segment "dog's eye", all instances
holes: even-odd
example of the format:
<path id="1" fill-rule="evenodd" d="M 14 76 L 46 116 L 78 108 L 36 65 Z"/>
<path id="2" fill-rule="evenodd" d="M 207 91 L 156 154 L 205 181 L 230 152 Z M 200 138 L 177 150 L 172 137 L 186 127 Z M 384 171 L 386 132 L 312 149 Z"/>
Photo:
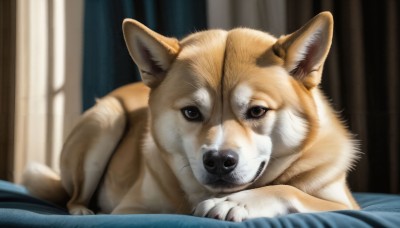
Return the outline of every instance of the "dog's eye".
<path id="1" fill-rule="evenodd" d="M 246 119 L 259 119 L 263 117 L 264 117 L 268 110 L 268 108 L 260 106 L 256 106 L 249 108 L 246 113 Z"/>
<path id="2" fill-rule="evenodd" d="M 197 107 L 193 106 L 189 106 L 181 109 L 181 111 L 186 120 L 191 121 L 201 122 L 203 119 L 203 117 L 200 111 Z"/>

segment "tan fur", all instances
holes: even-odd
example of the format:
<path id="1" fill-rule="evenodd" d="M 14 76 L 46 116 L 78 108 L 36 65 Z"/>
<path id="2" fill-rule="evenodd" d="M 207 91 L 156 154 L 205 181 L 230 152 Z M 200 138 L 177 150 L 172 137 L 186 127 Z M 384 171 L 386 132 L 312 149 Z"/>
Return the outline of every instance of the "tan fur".
<path id="1" fill-rule="evenodd" d="M 278 39 L 266 33 L 249 29 L 241 28 L 228 31 L 212 30 L 195 33 L 180 41 L 157 34 L 138 22 L 130 19 L 125 20 L 123 26 L 125 38 L 129 52 L 139 68 L 144 82 L 121 87 L 100 100 L 94 107 L 86 112 L 65 143 L 61 158 L 61 183 L 70 197 L 67 206 L 71 214 L 114 213 L 182 213 L 215 218 L 235 221 L 264 216 L 270 217 L 295 212 L 310 212 L 359 208 L 346 185 L 346 172 L 351 167 L 357 152 L 350 134 L 336 116 L 319 89 L 323 65 L 331 44 L 333 28 L 333 21 L 330 13 L 325 12 L 318 15 L 302 28 L 294 33 Z M 205 155 L 215 150 L 218 155 L 235 154 L 238 158 L 223 164 L 223 168 L 233 162 L 236 166 L 226 174 L 214 174 L 206 168 Z M 186 107 L 196 107 L 201 117 L 195 121 L 184 118 Z M 258 118 L 252 116 L 254 107 L 262 107 L 266 114 Z M 27 182 L 27 187 L 40 196 L 42 191 Z M 88 207 L 90 203 L 97 206 L 98 212 Z"/>

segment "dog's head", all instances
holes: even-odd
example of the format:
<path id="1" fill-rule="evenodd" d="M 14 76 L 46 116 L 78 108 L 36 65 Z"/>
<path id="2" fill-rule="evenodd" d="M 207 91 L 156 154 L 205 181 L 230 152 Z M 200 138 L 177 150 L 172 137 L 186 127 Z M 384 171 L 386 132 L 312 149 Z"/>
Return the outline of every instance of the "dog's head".
<path id="1" fill-rule="evenodd" d="M 230 192 L 244 189 L 254 182 L 262 175 L 267 175 L 265 170 L 276 158 L 297 153 L 313 136 L 313 126 L 317 125 L 316 108 L 313 92 L 320 82 L 323 65 L 331 44 L 333 25 L 332 15 L 326 12 L 318 15 L 298 31 L 278 39 L 266 33 L 248 29 L 235 29 L 230 31 L 212 30 L 195 33 L 180 41 L 162 36 L 136 21 L 130 19 L 124 20 L 123 27 L 126 42 L 130 53 L 140 70 L 143 80 L 151 89 L 149 105 L 151 117 L 151 131 L 158 147 L 164 151 L 171 160 L 171 167 L 179 177 L 194 175 L 198 182 L 213 192 Z"/>

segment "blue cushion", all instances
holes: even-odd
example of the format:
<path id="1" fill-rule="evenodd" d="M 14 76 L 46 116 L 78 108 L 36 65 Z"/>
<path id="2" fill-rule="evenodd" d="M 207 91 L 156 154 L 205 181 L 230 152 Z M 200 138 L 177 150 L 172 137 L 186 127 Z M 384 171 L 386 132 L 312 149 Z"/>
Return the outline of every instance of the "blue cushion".
<path id="1" fill-rule="evenodd" d="M 108 215 L 76 216 L 68 215 L 66 210 L 28 195 L 23 187 L 9 183 L 10 182 L 0 181 L 0 227 L 59 227 L 63 226 L 74 227 L 86 227 L 90 226 L 101 227 L 197 227 L 300 227 L 400 227 L 400 196 L 396 195 L 382 194 L 359 193 L 353 194 L 363 209 L 359 211 L 351 211 L 353 210 L 313 213 L 306 213 L 292 214 L 275 218 L 262 218 L 252 219 L 239 223 L 228 222 L 205 218 L 201 218 L 185 215 L 156 214 L 136 215 Z"/>

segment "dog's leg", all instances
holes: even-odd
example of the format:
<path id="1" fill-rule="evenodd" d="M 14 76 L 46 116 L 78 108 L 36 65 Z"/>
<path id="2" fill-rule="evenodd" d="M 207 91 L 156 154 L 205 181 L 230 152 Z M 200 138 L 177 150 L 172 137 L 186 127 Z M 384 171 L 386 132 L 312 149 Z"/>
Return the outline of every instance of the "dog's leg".
<path id="1" fill-rule="evenodd" d="M 118 144 L 125 129 L 126 121 L 125 111 L 118 100 L 112 97 L 106 97 L 98 101 L 96 105 L 85 113 L 80 121 L 73 130 L 64 145 L 61 157 L 61 178 L 63 186 L 71 197 L 67 204 L 70 214 L 93 214 L 93 212 L 87 208 L 92 196 L 95 191 L 104 172 L 110 157 Z"/>
<path id="2" fill-rule="evenodd" d="M 198 204 L 194 211 L 195 216 L 215 218 L 220 220 L 241 221 L 247 219 L 259 217 L 274 217 L 279 215 L 283 215 L 291 213 L 304 212 L 312 212 L 337 210 L 354 209 L 352 206 L 346 203 L 341 203 L 315 197 L 304 192 L 292 186 L 286 185 L 273 185 L 255 189 L 247 190 L 231 194 L 225 197 L 208 199 Z M 346 193 L 347 186 L 344 186 L 343 192 Z"/>

